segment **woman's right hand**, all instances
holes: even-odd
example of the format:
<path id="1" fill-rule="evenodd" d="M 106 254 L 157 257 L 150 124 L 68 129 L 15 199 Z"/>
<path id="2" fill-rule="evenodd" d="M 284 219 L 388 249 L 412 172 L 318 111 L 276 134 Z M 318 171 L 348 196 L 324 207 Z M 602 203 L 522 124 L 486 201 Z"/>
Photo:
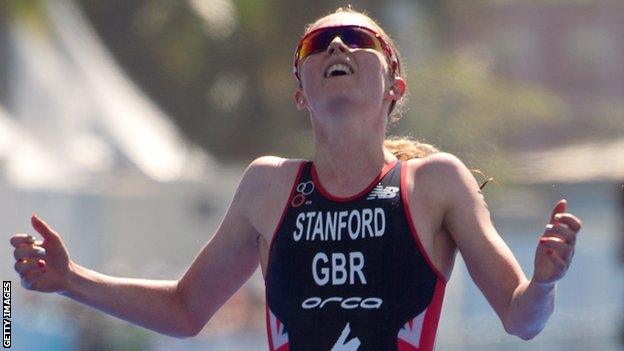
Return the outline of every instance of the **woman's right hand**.
<path id="1" fill-rule="evenodd" d="M 15 247 L 14 254 L 16 261 L 14 268 L 16 272 L 20 274 L 23 287 L 30 290 L 45 292 L 64 292 L 67 288 L 69 279 L 70 267 L 70 262 L 68 252 L 60 236 L 43 221 L 36 216 L 32 216 L 31 221 L 33 228 L 43 237 L 43 241 L 36 241 L 34 237 L 26 234 L 16 234 L 11 237 L 10 242 Z"/>

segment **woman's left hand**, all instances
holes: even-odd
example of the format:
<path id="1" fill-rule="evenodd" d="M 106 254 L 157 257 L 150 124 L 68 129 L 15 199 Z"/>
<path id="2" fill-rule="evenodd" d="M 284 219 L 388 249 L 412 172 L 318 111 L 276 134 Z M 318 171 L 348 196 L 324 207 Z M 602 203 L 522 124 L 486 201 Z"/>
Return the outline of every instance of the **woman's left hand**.
<path id="1" fill-rule="evenodd" d="M 567 203 L 565 199 L 561 199 L 555 206 L 552 213 L 550 223 L 545 227 L 545 232 L 540 239 L 536 252 L 533 282 L 541 284 L 553 284 L 565 275 L 571 263 L 575 248 L 577 234 L 581 228 L 581 221 L 575 216 L 566 212 Z"/>

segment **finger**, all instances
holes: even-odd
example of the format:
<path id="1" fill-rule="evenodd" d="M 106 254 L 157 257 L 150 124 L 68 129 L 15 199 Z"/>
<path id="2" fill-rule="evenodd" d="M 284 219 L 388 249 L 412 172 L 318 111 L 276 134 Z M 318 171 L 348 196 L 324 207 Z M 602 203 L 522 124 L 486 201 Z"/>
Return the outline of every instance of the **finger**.
<path id="1" fill-rule="evenodd" d="M 27 277 L 23 276 L 22 275 L 21 281 L 21 285 L 26 289 L 31 289 L 31 282 Z"/>
<path id="2" fill-rule="evenodd" d="M 543 249 L 551 250 L 554 250 L 560 253 L 562 257 L 564 256 L 566 257 L 574 252 L 574 248 L 568 243 L 559 238 L 555 237 L 545 237 L 540 239 L 539 247 Z"/>
<path id="3" fill-rule="evenodd" d="M 553 236 L 544 236 L 546 237 L 541 237 L 539 241 L 543 244 L 552 243 L 556 243 L 567 244 L 569 243 L 565 240 L 559 237 Z"/>
<path id="4" fill-rule="evenodd" d="M 45 222 L 35 215 L 31 216 L 31 222 L 34 229 L 43 237 L 44 241 L 48 241 L 56 242 L 60 241 L 59 235 Z"/>
<path id="5" fill-rule="evenodd" d="M 23 287 L 30 290 L 33 290 L 38 288 L 38 282 L 46 271 L 45 268 L 29 272 L 26 274 L 22 276 L 21 282 Z"/>
<path id="6" fill-rule="evenodd" d="M 553 209 L 550 219 L 550 223 L 553 224 L 555 221 L 554 216 L 560 213 L 561 213 L 565 212 L 567 207 L 567 200 L 563 199 L 562 199 L 557 202 L 557 203 Z"/>
<path id="7" fill-rule="evenodd" d="M 10 238 L 10 242 L 12 246 L 16 247 L 16 248 L 20 246 L 20 245 L 31 244 L 35 242 L 35 237 L 32 236 L 27 234 L 15 234 Z"/>
<path id="8" fill-rule="evenodd" d="M 17 261 L 14 265 L 14 270 L 22 276 L 27 273 L 27 272 L 45 268 L 46 264 L 44 260 L 38 259 L 27 259 Z"/>
<path id="9" fill-rule="evenodd" d="M 26 258 L 41 258 L 46 255 L 46 251 L 43 247 L 35 246 L 29 246 L 23 245 L 18 248 L 14 250 L 14 259 L 19 260 Z"/>
<path id="10" fill-rule="evenodd" d="M 556 251 L 552 251 L 551 253 L 547 255 L 556 268 L 561 271 L 565 271 L 568 269 L 568 265 L 565 260 L 564 260 L 558 255 Z"/>
<path id="11" fill-rule="evenodd" d="M 551 250 L 555 250 L 567 256 L 568 253 L 573 253 L 574 247 L 562 239 L 557 237 L 544 237 L 540 239 L 539 248 L 547 249 Z"/>
<path id="12" fill-rule="evenodd" d="M 554 216 L 556 223 L 563 224 L 567 225 L 570 229 L 576 232 L 578 232 L 581 228 L 582 224 L 580 220 L 575 216 L 569 213 L 560 213 Z"/>
<path id="13" fill-rule="evenodd" d="M 574 246 L 576 242 L 576 232 L 571 230 L 566 224 L 562 224 L 558 225 L 548 224 L 545 228 L 545 234 L 541 237 L 558 237 L 562 239 L 566 242 Z"/>
<path id="14" fill-rule="evenodd" d="M 574 253 L 574 248 L 567 243 L 559 241 L 561 239 L 553 237 L 543 238 L 548 240 L 540 240 L 540 248 L 544 250 L 547 255 L 550 255 L 556 252 L 557 256 L 567 262 L 573 257 Z"/>

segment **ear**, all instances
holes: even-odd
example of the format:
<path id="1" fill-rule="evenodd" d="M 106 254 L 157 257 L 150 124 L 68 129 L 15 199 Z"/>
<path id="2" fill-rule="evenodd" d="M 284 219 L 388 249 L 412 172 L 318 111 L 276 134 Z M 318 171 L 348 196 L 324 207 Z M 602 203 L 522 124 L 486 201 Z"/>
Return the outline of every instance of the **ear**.
<path id="1" fill-rule="evenodd" d="M 305 110 L 307 107 L 307 102 L 301 88 L 297 88 L 293 96 L 298 110 L 301 111 Z"/>
<path id="2" fill-rule="evenodd" d="M 399 77 L 395 77 L 393 78 L 392 79 L 392 84 L 386 93 L 386 97 L 392 100 L 398 100 L 404 95 L 407 88 L 407 86 L 406 82 L 403 78 Z"/>

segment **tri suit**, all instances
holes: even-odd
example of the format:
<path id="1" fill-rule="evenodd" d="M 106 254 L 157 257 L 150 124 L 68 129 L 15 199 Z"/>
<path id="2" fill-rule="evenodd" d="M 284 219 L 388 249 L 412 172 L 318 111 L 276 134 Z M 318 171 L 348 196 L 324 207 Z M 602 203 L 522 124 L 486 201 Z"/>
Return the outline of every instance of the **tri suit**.
<path id="1" fill-rule="evenodd" d="M 312 162 L 301 162 L 290 196 L 275 231 L 270 248 L 265 280 L 267 299 L 266 315 L 269 346 L 271 351 L 428 351 L 434 350 L 435 338 L 446 282 L 444 277 L 435 269 L 423 248 L 411 219 L 405 182 L 407 166 L 405 162 L 395 161 L 384 168 L 365 190 L 348 198 L 337 198 L 328 193 L 319 181 Z"/>

